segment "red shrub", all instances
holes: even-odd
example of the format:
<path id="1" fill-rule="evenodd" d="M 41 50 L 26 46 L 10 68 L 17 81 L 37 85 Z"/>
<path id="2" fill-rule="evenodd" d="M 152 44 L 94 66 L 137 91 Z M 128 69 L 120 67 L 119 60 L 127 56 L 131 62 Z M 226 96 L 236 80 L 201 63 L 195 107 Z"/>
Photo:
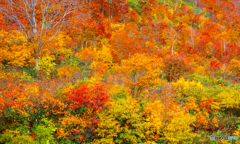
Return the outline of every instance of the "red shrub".
<path id="1" fill-rule="evenodd" d="M 220 63 L 213 61 L 212 61 L 210 65 L 210 67 L 211 71 L 215 71 L 219 69 L 220 69 Z"/>
<path id="2" fill-rule="evenodd" d="M 81 84 L 76 88 L 71 91 L 68 96 L 70 103 L 70 108 L 77 109 L 81 107 L 83 107 L 92 108 L 94 112 L 95 111 L 103 110 L 106 105 L 106 103 L 110 98 L 110 94 L 108 94 L 105 90 L 104 86 L 99 84 L 95 84 L 94 86 L 90 86 L 87 84 Z"/>
<path id="3" fill-rule="evenodd" d="M 202 109 L 207 109 L 208 113 L 209 112 L 214 109 L 211 109 L 211 105 L 213 101 L 214 102 L 215 101 L 211 98 L 208 99 L 208 100 L 204 102 L 204 101 L 201 102 L 200 107 Z"/>

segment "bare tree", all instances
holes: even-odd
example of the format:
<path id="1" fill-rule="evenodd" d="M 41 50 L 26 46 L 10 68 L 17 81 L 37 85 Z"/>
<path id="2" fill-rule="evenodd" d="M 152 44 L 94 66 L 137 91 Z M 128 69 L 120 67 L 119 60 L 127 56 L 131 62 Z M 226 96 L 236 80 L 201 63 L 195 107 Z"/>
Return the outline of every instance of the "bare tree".
<path id="1" fill-rule="evenodd" d="M 173 55 L 174 50 L 174 46 L 178 39 L 178 33 L 176 32 L 177 31 L 172 28 L 170 28 L 166 30 L 167 38 L 168 39 L 167 42 L 168 40 L 170 44 L 171 42 L 171 54 Z"/>
<path id="2" fill-rule="evenodd" d="M 13 22 L 12 29 L 16 29 L 22 33 L 30 43 L 32 43 L 34 47 L 34 54 L 35 60 L 38 60 L 44 45 L 50 42 L 58 35 L 62 28 L 68 26 L 68 22 L 69 22 L 71 17 L 76 16 L 76 12 L 80 7 L 79 3 L 75 0 L 67 0 L 69 1 L 63 0 L 62 1 L 56 0 L 0 0 L 0 10 L 7 21 Z M 34 66 L 38 67 L 37 61 Z"/>

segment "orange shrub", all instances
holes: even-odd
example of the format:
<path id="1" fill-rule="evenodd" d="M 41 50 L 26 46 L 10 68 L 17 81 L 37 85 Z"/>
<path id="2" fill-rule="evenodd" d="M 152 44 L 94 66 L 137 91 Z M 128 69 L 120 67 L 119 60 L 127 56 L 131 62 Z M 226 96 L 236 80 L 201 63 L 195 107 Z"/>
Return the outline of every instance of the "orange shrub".
<path id="1" fill-rule="evenodd" d="M 165 74 L 167 79 L 170 81 L 175 80 L 179 78 L 186 73 L 192 73 L 193 71 L 192 67 L 190 66 L 185 58 L 180 55 L 176 54 L 166 58 L 164 58 L 163 63 L 164 61 L 165 68 L 163 70 Z"/>

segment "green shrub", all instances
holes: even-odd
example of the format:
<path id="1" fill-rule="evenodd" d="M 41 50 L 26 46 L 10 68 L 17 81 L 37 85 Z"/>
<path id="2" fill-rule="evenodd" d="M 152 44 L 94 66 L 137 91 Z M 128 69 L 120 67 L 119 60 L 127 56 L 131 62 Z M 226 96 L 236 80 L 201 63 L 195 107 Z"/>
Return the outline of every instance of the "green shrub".
<path id="1" fill-rule="evenodd" d="M 35 139 L 27 135 L 23 135 L 21 136 L 17 136 L 17 137 L 13 139 L 14 140 L 9 143 L 10 144 L 36 144 L 38 143 L 34 140 Z"/>
<path id="2" fill-rule="evenodd" d="M 34 144 L 38 143 L 33 139 L 35 138 L 33 138 L 28 135 L 25 135 L 27 134 L 23 132 L 18 129 L 14 130 L 15 131 L 11 130 L 8 130 L 2 134 L 0 136 L 0 143 L 13 144 Z"/>
<path id="3" fill-rule="evenodd" d="M 36 139 L 39 143 L 48 144 L 46 143 L 51 144 L 51 143 L 53 144 L 55 143 L 54 134 L 54 133 L 56 130 L 57 129 L 53 123 L 45 118 L 43 118 L 40 122 L 40 124 L 36 125 L 33 129 L 33 133 L 37 134 L 36 135 Z"/>

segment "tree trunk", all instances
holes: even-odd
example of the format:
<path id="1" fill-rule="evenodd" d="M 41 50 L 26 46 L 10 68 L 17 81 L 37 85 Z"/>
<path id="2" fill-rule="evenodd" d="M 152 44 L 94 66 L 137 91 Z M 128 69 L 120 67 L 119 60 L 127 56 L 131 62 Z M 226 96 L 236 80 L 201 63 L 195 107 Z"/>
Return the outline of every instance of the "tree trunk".
<path id="1" fill-rule="evenodd" d="M 120 52 L 120 56 L 121 62 L 120 66 L 122 66 L 122 54 L 123 56 L 122 52 Z"/>
<path id="2" fill-rule="evenodd" d="M 36 50 L 34 50 L 35 66 L 35 71 L 38 72 L 39 72 L 40 68 L 39 70 L 39 52 Z"/>
<path id="3" fill-rule="evenodd" d="M 35 69 L 36 67 L 35 71 L 38 72 L 39 72 L 40 68 L 39 70 L 39 56 L 35 56 Z"/>

